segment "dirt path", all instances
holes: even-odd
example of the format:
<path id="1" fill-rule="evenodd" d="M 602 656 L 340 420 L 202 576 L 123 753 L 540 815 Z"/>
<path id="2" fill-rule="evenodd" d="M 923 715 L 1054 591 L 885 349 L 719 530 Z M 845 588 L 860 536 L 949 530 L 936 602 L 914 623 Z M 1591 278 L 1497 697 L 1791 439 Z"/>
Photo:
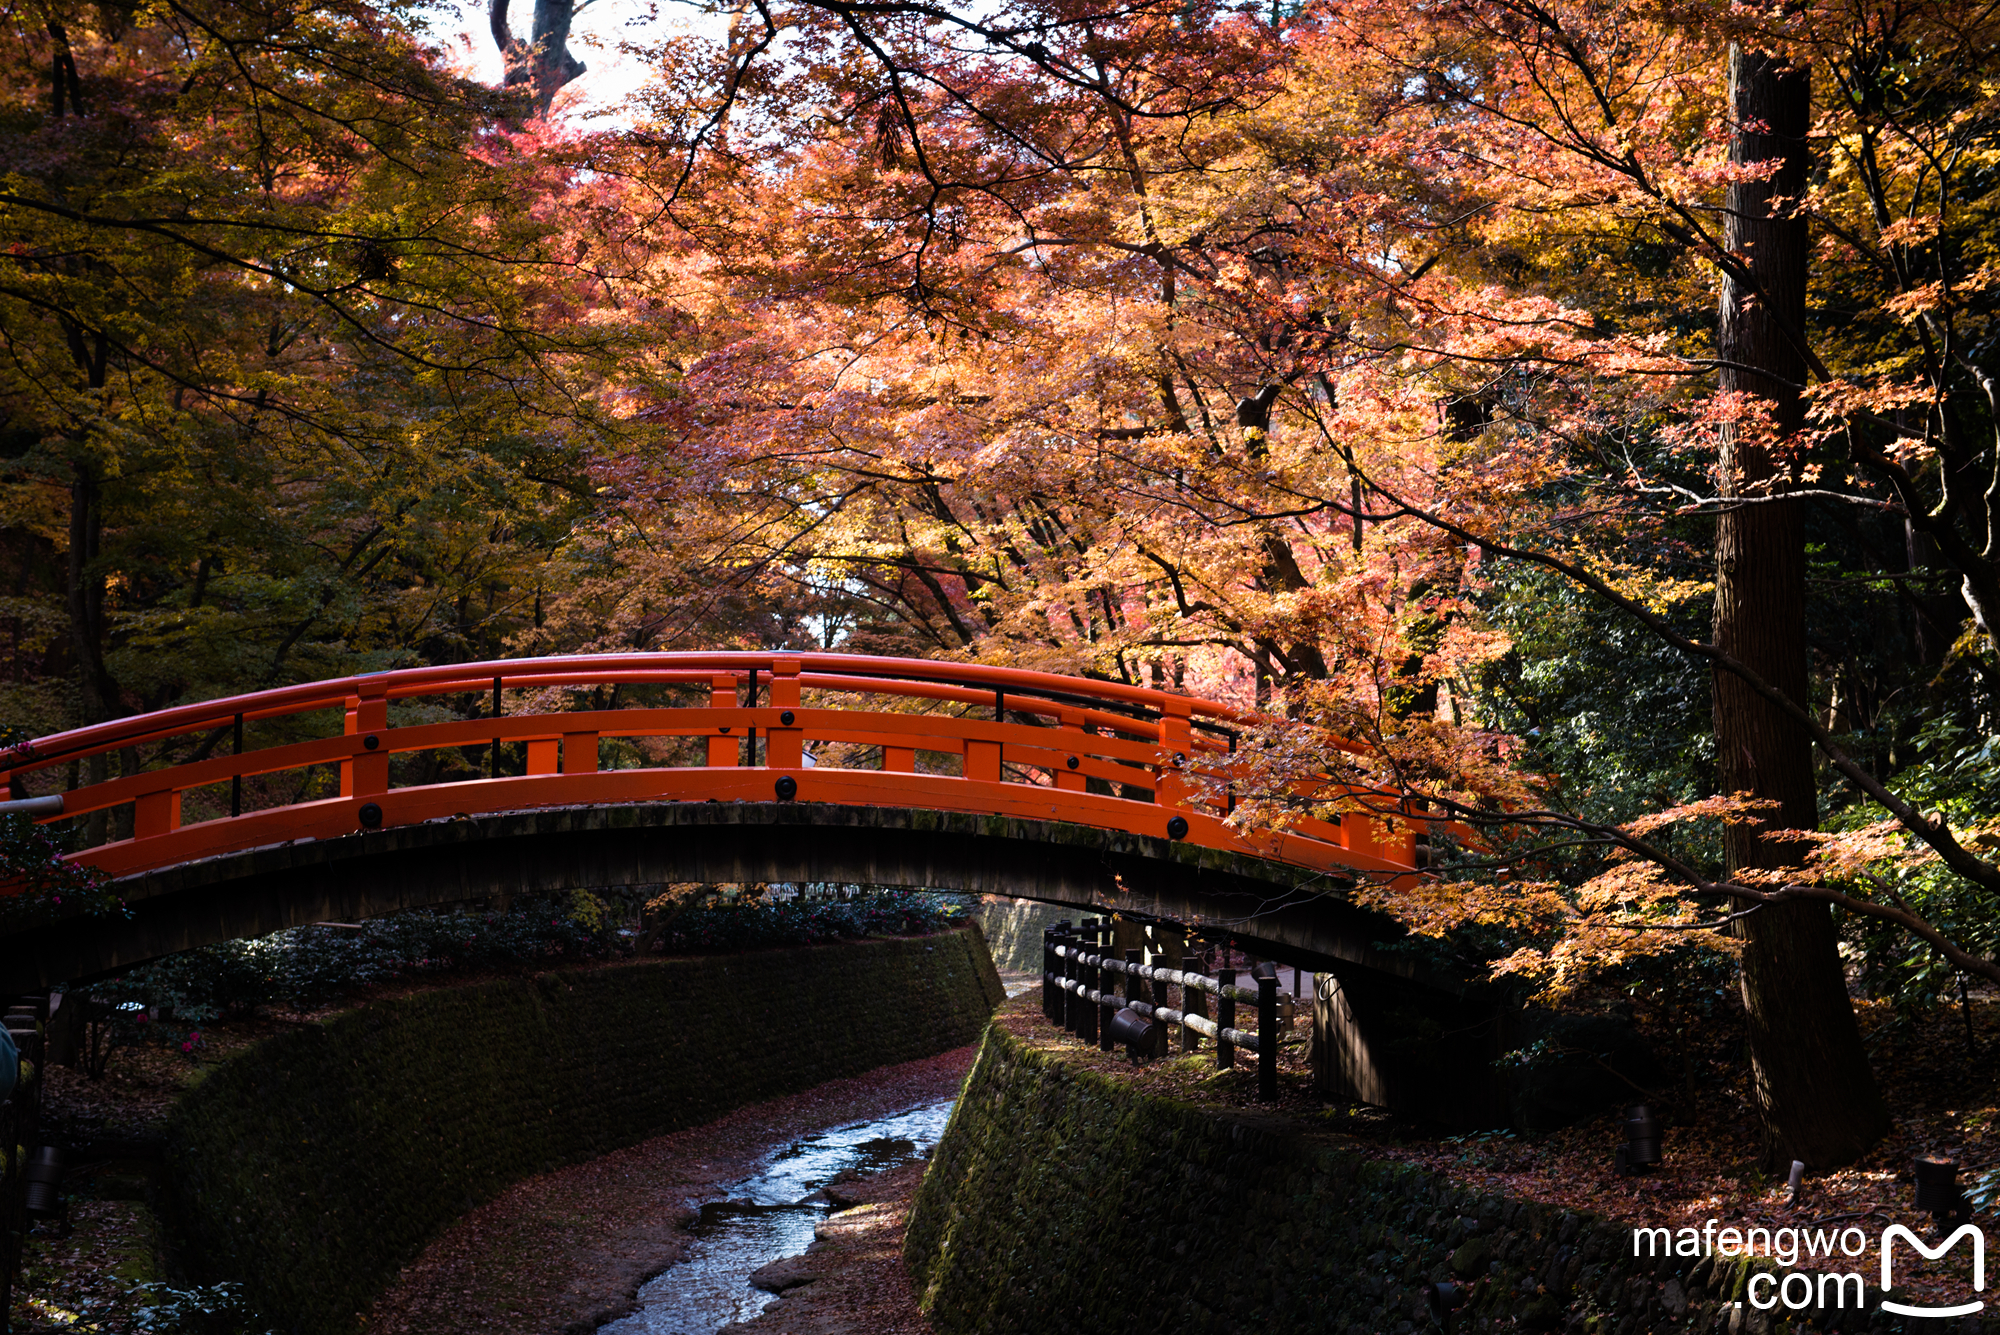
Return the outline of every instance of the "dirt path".
<path id="1" fill-rule="evenodd" d="M 825 1127 L 875 1117 L 956 1092 L 976 1052 L 970 1045 L 929 1059 L 886 1068 L 738 1111 L 716 1122 L 648 1141 L 599 1159 L 527 1179 L 465 1216 L 431 1244 L 368 1313 L 368 1335 L 437 1335 L 476 1331 L 486 1335 L 586 1335 L 599 1324 L 633 1309 L 638 1286 L 680 1257 L 688 1238 L 679 1226 L 726 1184 L 749 1173 L 767 1151 Z M 826 1220 L 812 1260 L 822 1279 L 791 1292 L 770 1315 L 731 1331 L 927 1332 L 898 1259 L 903 1215 L 921 1164 L 837 1189 L 859 1207 Z M 832 1324 L 787 1324 L 815 1308 Z"/>

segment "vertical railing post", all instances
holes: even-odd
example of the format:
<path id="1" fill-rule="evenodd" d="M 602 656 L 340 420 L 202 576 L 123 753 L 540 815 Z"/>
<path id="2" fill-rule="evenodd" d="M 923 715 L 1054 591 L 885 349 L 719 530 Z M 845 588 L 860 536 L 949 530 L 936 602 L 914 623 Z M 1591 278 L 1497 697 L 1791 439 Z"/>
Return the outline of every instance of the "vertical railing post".
<path id="1" fill-rule="evenodd" d="M 1112 1050 L 1111 1021 L 1118 1008 L 1111 998 L 1116 995 L 1112 970 L 1100 968 L 1098 990 L 1102 999 L 1098 1004 L 1098 1041 L 1100 1049 L 1107 1052 Z M 1096 953 L 1101 960 L 1108 961 L 1111 957 L 1114 928 L 1113 920 L 1108 918 L 1099 920 L 1099 944 Z"/>
<path id="2" fill-rule="evenodd" d="M 497 736 L 492 739 L 490 752 L 489 777 L 497 779 L 500 775 L 500 757 L 501 739 Z M 502 716 L 503 709 L 502 690 L 502 678 L 497 676 L 493 678 L 492 717 L 497 720 Z"/>
<path id="3" fill-rule="evenodd" d="M 1079 959 L 1077 982 L 1082 990 L 1077 997 L 1078 1004 L 1076 1036 L 1087 1045 L 1094 1045 L 1097 1040 L 1098 1005 L 1083 994 L 1096 989 L 1099 970 Z M 1096 953 L 1097 919 L 1084 919 L 1074 944 L 1077 949 L 1094 957 Z"/>
<path id="4" fill-rule="evenodd" d="M 803 766 L 803 729 L 797 725 L 795 711 L 801 706 L 800 661 L 780 659 L 773 664 L 768 703 L 770 708 L 782 710 L 778 722 L 766 730 L 766 763 L 772 768 L 797 769 Z"/>
<path id="5" fill-rule="evenodd" d="M 594 773 L 598 771 L 600 734 L 594 732 L 584 733 L 566 733 L 562 736 L 559 762 L 563 774 Z"/>
<path id="6" fill-rule="evenodd" d="M 1217 970 L 1216 976 L 1220 989 L 1218 993 L 1216 1021 L 1219 1031 L 1233 1029 L 1235 1022 L 1235 1000 L 1229 989 L 1235 987 L 1237 972 L 1234 968 L 1225 967 Z M 1234 1066 L 1235 1044 L 1226 1038 L 1218 1037 L 1216 1059 L 1217 1069 L 1230 1069 Z"/>
<path id="7" fill-rule="evenodd" d="M 707 738 L 707 766 L 712 767 L 733 767 L 740 763 L 740 740 L 720 728 L 716 734 Z M 733 709 L 737 703 L 736 678 L 732 673 L 717 673 L 711 677 L 710 708 L 715 709 Z"/>
<path id="8" fill-rule="evenodd" d="M 1061 994 L 1055 982 L 1055 967 L 1058 961 L 1054 951 L 1056 927 L 1046 926 L 1043 933 L 1043 966 L 1042 995 L 1044 1019 L 1052 1023 L 1057 1020 L 1056 999 Z"/>
<path id="9" fill-rule="evenodd" d="M 1160 761 L 1156 771 L 1155 802 L 1166 808 L 1188 808 L 1192 786 L 1187 774 L 1192 758 L 1191 702 L 1183 697 L 1168 697 L 1163 701 L 1160 728 Z"/>
<path id="10" fill-rule="evenodd" d="M 1233 815 L 1236 808 L 1235 759 L 1237 751 L 1238 735 L 1233 731 L 1227 733 L 1230 771 L 1230 780 L 1225 790 L 1225 815 Z"/>
<path id="11" fill-rule="evenodd" d="M 1277 1100 L 1277 1057 L 1279 1044 L 1278 1021 L 1278 980 L 1274 972 L 1270 976 L 1258 976 L 1258 1096 L 1262 1101 L 1273 1102 Z"/>
<path id="12" fill-rule="evenodd" d="M 1135 949 L 1127 949 L 1124 953 L 1125 962 L 1132 968 L 1125 975 L 1123 994 L 1126 1003 L 1143 1000 L 1143 990 L 1144 981 L 1136 970 L 1142 962 L 1142 951 Z"/>
<path id="13" fill-rule="evenodd" d="M 240 771 L 231 777 L 231 817 L 241 816 L 242 777 Z M 244 717 L 239 713 L 234 716 L 232 756 L 240 757 L 243 750 L 243 737 Z"/>
<path id="14" fill-rule="evenodd" d="M 364 737 L 364 751 L 352 761 L 352 793 L 358 796 L 379 796 L 389 790 L 389 752 L 384 735 L 388 727 L 386 685 L 378 680 L 367 684 L 355 700 L 351 719 L 353 730 Z"/>
<path id="15" fill-rule="evenodd" d="M 378 743 L 357 756 L 340 762 L 341 796 L 378 795 L 388 790 L 388 751 Z M 387 728 L 386 694 L 384 685 L 374 681 L 371 694 L 358 693 L 347 698 L 343 734 L 350 737 L 378 735 Z"/>
<path id="16" fill-rule="evenodd" d="M 1198 988 L 1183 985 L 1182 1009 L 1186 1014 L 1207 1019 L 1206 994 Z M 1201 1036 L 1193 1029 L 1183 1024 L 1182 1029 L 1182 1051 L 1188 1053 L 1198 1052 Z M 1194 966 L 1201 962 L 1198 954 L 1191 958 L 1192 952 L 1184 949 L 1180 967 L 1184 973 L 1201 973 L 1200 969 Z"/>
<path id="17" fill-rule="evenodd" d="M 350 696 L 345 700 L 343 735 L 352 736 L 359 734 L 361 730 L 359 719 L 360 700 L 358 696 Z M 355 790 L 354 785 L 353 760 L 347 759 L 339 762 L 338 768 L 341 797 L 352 796 Z"/>
<path id="18" fill-rule="evenodd" d="M 1169 984 L 1163 979 L 1156 976 L 1151 981 L 1151 1001 L 1156 1011 L 1170 1007 Z M 1163 1058 L 1168 1054 L 1166 1025 L 1156 1018 L 1154 1038 L 1153 1057 Z M 1153 954 L 1152 964 L 1156 968 L 1160 966 L 1164 957 L 1157 949 Z"/>
<path id="19" fill-rule="evenodd" d="M 1058 790 L 1082 792 L 1087 790 L 1087 779 L 1082 770 L 1082 758 L 1078 740 L 1083 736 L 1082 725 L 1084 716 L 1080 710 L 1064 709 L 1060 712 L 1059 733 L 1063 747 L 1079 747 L 1078 752 L 1066 756 L 1055 771 L 1055 785 Z"/>
<path id="20" fill-rule="evenodd" d="M 1068 952 L 1065 961 L 1065 979 L 1071 986 L 1065 988 L 1065 1027 L 1071 1035 L 1080 1038 L 1083 1032 L 1083 1005 L 1076 990 L 1082 980 L 1082 970 L 1077 954 L 1087 919 L 1080 919 L 1074 929 L 1065 924 L 1063 942 Z"/>
<path id="21" fill-rule="evenodd" d="M 1060 955 L 1060 949 L 1066 946 L 1069 925 L 1067 920 L 1062 920 L 1053 930 L 1052 942 L 1058 952 L 1055 964 L 1057 983 L 1056 1009 L 1052 1018 L 1058 1025 L 1066 1029 L 1070 1027 L 1069 993 L 1065 983 L 1069 975 L 1069 962 Z"/>

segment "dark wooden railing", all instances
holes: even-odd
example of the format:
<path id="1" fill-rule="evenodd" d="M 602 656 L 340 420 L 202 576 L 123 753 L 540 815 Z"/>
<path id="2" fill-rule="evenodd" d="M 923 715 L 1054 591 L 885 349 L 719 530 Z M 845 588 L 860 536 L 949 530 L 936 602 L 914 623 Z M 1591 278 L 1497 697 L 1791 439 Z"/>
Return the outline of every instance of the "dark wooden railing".
<path id="1" fill-rule="evenodd" d="M 1128 949 L 1121 960 L 1113 955 L 1108 944 L 1112 929 L 1110 919 L 1085 919 L 1075 927 L 1065 921 L 1044 931 L 1043 1010 L 1046 1019 L 1108 1052 L 1124 1041 L 1135 1058 L 1166 1055 L 1168 1025 L 1180 1027 L 1182 1051 L 1196 1052 L 1203 1037 L 1214 1043 L 1217 1069 L 1232 1068 L 1238 1047 L 1257 1055 L 1259 1099 L 1276 1101 L 1280 1011 L 1295 998 L 1281 990 L 1275 972 L 1254 977 L 1256 988 L 1239 986 L 1236 968 L 1220 967 L 1214 975 L 1142 962 L 1140 950 Z M 1234 1027 L 1237 1002 L 1256 1007 L 1257 1029 L 1249 1032 Z M 1170 1005 L 1172 987 L 1181 988 L 1182 1003 L 1178 1010 Z M 1208 997 L 1215 998 L 1216 1012 L 1212 1020 L 1206 1013 Z"/>

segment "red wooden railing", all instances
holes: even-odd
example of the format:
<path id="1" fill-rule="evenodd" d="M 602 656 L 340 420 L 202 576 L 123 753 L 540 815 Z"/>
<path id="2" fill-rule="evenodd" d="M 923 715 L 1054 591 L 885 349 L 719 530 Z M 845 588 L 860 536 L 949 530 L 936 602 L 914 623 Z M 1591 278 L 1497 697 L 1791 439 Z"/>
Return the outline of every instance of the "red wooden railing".
<path id="1" fill-rule="evenodd" d="M 1235 710 L 1184 695 L 1010 668 L 836 654 L 727 652 L 580 656 L 425 667 L 354 676 L 182 706 L 46 737 L 0 756 L 0 776 L 15 799 L 64 789 L 60 821 L 90 820 L 118 836 L 71 855 L 118 877 L 261 846 L 490 812 L 648 801 L 799 801 L 932 809 L 1046 819 L 1167 838 L 1315 869 L 1403 875 L 1415 870 L 1415 823 L 1350 814 L 1335 822 L 1302 819 L 1282 830 L 1242 830 L 1227 823 L 1235 730 L 1248 720 Z M 576 692 L 675 696 L 667 703 L 564 709 Z M 478 762 L 484 776 L 424 782 L 423 752 L 436 768 L 454 752 L 459 767 Z M 111 753 L 121 776 L 78 786 L 85 760 Z M 1091 778 L 1152 799 L 1088 790 Z M 484 716 L 462 717 L 467 694 L 475 695 Z M 276 737 L 246 749 L 246 729 Z M 486 707 L 513 692 L 513 713 Z M 601 767 L 608 741 L 620 767 Z M 277 776 L 290 776 L 291 793 L 276 792 Z"/>

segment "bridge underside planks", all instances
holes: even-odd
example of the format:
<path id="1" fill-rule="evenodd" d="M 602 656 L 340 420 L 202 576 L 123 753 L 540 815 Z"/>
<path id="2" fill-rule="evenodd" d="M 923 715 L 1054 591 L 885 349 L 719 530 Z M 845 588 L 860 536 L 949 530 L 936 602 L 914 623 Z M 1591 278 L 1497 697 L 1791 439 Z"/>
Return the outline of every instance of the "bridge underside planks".
<path id="1" fill-rule="evenodd" d="M 1084 912 L 1122 911 L 1231 930 L 1247 949 L 1279 953 L 1310 968 L 1347 963 L 1411 975 L 1414 967 L 1375 945 L 1401 932 L 1390 920 L 1344 902 L 1344 883 L 1319 873 L 1182 842 L 1050 820 L 921 809 L 804 802 L 657 802 L 535 810 L 439 820 L 250 849 L 118 880 L 134 916 L 63 923 L 10 937 L 0 965 L 0 991 L 23 992 L 103 973 L 197 945 L 326 920 L 346 921 L 403 909 L 578 888 L 691 882 L 816 882 L 899 886 L 1006 895 L 1074 906 Z M 1430 985 L 1456 987 L 1451 979 L 1424 979 Z"/>

